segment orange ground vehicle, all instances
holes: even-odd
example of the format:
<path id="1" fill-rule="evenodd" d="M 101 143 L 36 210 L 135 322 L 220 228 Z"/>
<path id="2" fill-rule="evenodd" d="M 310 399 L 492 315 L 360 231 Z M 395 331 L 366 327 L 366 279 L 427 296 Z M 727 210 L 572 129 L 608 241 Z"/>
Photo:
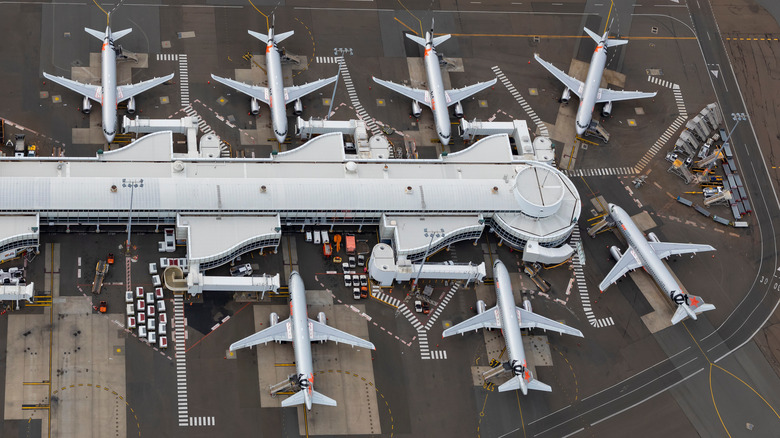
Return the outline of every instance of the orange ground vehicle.
<path id="1" fill-rule="evenodd" d="M 110 265 L 114 264 L 114 255 L 113 253 L 109 253 L 108 256 L 107 261 Z"/>
<path id="2" fill-rule="evenodd" d="M 106 313 L 107 311 L 107 302 L 105 301 L 101 301 L 99 307 L 98 306 L 98 311 L 101 313 Z"/>

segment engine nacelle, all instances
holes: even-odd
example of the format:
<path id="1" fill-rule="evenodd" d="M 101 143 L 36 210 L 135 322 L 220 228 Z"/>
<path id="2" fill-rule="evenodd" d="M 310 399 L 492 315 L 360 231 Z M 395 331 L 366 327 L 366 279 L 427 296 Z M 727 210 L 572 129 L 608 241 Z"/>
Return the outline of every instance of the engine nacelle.
<path id="1" fill-rule="evenodd" d="M 476 303 L 477 310 L 477 314 L 481 314 L 485 312 L 486 310 L 486 305 L 484 301 L 480 300 L 479 299 Z"/>
<path id="2" fill-rule="evenodd" d="M 524 298 L 523 301 L 523 309 L 529 312 L 532 312 L 532 306 L 530 300 L 526 298 Z"/>
<path id="3" fill-rule="evenodd" d="M 252 115 L 258 115 L 260 111 L 260 108 L 258 100 L 254 98 L 250 100 L 250 111 Z"/>
<path id="4" fill-rule="evenodd" d="M 569 88 L 565 88 L 560 99 L 562 103 L 567 103 L 570 101 L 571 97 L 571 91 Z"/>
<path id="5" fill-rule="evenodd" d="M 615 260 L 615 261 L 619 261 L 622 256 L 622 254 L 619 248 L 615 246 L 611 246 L 609 251 L 612 256 Z"/>
<path id="6" fill-rule="evenodd" d="M 293 109 L 293 113 L 296 117 L 301 115 L 303 110 L 303 106 L 301 100 L 297 99 L 294 104 Z"/>
<path id="7" fill-rule="evenodd" d="M 127 107 L 127 112 L 130 114 L 134 114 L 136 111 L 136 102 L 133 96 L 128 100 Z"/>
<path id="8" fill-rule="evenodd" d="M 613 105 L 613 103 L 614 102 L 610 101 L 605 103 L 602 109 L 601 113 L 603 117 L 610 117 L 612 111 Z"/>
<path id="9" fill-rule="evenodd" d="M 418 118 L 420 117 L 422 111 L 421 106 L 419 102 L 415 100 L 413 100 L 411 104 L 412 114 L 413 117 Z"/>
<path id="10" fill-rule="evenodd" d="M 278 314 L 274 312 L 271 312 L 269 318 L 270 326 L 274 326 L 274 325 L 278 324 L 279 318 Z"/>
<path id="11" fill-rule="evenodd" d="M 660 240 L 655 233 L 651 232 L 647 234 L 649 240 L 657 243 L 661 241 Z"/>
<path id="12" fill-rule="evenodd" d="M 322 324 L 327 325 L 327 318 L 324 312 L 319 312 L 317 316 L 317 320 Z"/>
<path id="13" fill-rule="evenodd" d="M 83 98 L 83 99 L 81 111 L 85 114 L 89 114 L 91 111 L 92 105 L 90 99 L 86 97 Z"/>
<path id="14" fill-rule="evenodd" d="M 454 114 L 455 118 L 459 118 L 457 119 L 463 118 L 463 108 L 461 102 L 457 102 L 454 107 Z"/>

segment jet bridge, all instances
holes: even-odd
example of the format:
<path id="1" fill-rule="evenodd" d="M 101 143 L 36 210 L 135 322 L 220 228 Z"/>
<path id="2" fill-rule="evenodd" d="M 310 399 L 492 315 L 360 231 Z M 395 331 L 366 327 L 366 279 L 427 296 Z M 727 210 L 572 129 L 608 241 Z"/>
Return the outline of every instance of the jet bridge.
<path id="1" fill-rule="evenodd" d="M 390 286 L 394 281 L 403 282 L 419 277 L 421 279 L 433 279 L 464 280 L 468 283 L 472 282 L 482 282 L 486 276 L 485 263 L 476 264 L 468 263 L 456 263 L 449 262 L 439 263 L 430 262 L 420 263 L 413 263 L 404 256 L 400 256 L 396 262 L 393 249 L 388 245 L 380 243 L 373 248 L 368 268 L 369 275 L 382 286 Z"/>

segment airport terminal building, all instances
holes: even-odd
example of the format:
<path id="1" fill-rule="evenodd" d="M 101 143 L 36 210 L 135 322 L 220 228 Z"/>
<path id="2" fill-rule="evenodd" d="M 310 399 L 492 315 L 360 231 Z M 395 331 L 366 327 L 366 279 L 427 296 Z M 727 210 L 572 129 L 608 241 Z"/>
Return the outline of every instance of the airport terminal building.
<path id="1" fill-rule="evenodd" d="M 382 239 L 390 240 L 397 254 L 418 261 L 428 249 L 431 253 L 458 241 L 476 241 L 486 229 L 496 235 L 500 242 L 520 250 L 531 240 L 543 248 L 560 247 L 568 239 L 580 215 L 581 201 L 571 181 L 553 166 L 514 157 L 507 134 L 488 136 L 462 151 L 427 160 L 375 159 L 346 154 L 342 133 L 323 134 L 293 150 L 262 158 L 213 158 L 173 153 L 173 133 L 166 131 L 146 135 L 126 147 L 87 158 L 66 157 L 6 158 L 0 161 L 3 183 L 0 187 L 0 218 L 10 225 L 2 228 L 0 243 L 6 254 L 36 246 L 40 232 L 125 230 L 130 216 L 134 228 L 154 229 L 175 225 L 177 238 L 187 241 L 189 261 L 203 270 L 219 266 L 248 251 L 278 247 L 282 233 L 299 232 L 310 227 L 332 230 L 360 230 L 366 226 L 377 226 Z M 430 241 L 424 230 L 444 230 L 443 236 Z"/>

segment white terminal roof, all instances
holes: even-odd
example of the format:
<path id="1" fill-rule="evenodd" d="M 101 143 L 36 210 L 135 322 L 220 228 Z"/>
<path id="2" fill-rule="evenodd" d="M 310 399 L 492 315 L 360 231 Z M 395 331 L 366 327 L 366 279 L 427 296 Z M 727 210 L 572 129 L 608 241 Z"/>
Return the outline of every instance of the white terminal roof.
<path id="1" fill-rule="evenodd" d="M 198 260 L 216 257 L 227 248 L 235 248 L 260 236 L 274 233 L 274 229 L 280 226 L 278 216 L 191 216 L 180 216 L 177 225 L 188 227 L 187 251 L 189 260 Z"/>
<path id="2" fill-rule="evenodd" d="M 135 188 L 133 210 L 163 210 L 180 212 L 259 211 L 270 212 L 304 210 L 340 211 L 347 210 L 398 212 L 486 212 L 521 212 L 513 191 L 518 162 L 512 160 L 509 141 L 505 134 L 485 138 L 464 151 L 435 160 L 356 160 L 354 166 L 346 164 L 341 133 L 323 134 L 295 150 L 265 159 L 171 159 L 172 135 L 167 131 L 144 136 L 125 148 L 93 158 L 45 158 L 5 159 L 0 162 L 0 211 L 127 210 L 130 200 L 130 190 L 122 187 L 122 178 L 143 179 L 143 187 Z"/>

